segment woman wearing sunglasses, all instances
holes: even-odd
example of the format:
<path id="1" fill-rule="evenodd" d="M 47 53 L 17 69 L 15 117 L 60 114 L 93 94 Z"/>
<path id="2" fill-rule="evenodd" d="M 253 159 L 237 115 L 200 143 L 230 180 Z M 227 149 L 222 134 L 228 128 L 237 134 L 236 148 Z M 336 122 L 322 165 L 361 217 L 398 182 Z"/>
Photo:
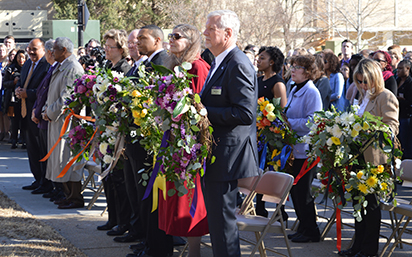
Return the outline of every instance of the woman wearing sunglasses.
<path id="1" fill-rule="evenodd" d="M 308 120 L 313 118 L 314 112 L 322 110 L 322 100 L 319 91 L 316 87 L 313 82 L 317 68 L 315 62 L 315 57 L 311 55 L 303 55 L 293 57 L 291 63 L 291 78 L 295 85 L 292 89 L 289 95 L 286 110 L 286 115 L 290 124 L 292 129 L 296 132 L 298 136 L 303 136 L 309 133 L 309 129 L 306 125 Z M 317 169 L 313 168 L 300 178 L 296 185 L 292 186 L 291 193 L 292 199 L 296 214 L 300 222 L 297 232 L 287 236 L 294 242 L 302 243 L 309 242 L 320 242 L 320 233 L 316 221 L 316 215 L 314 201 L 311 191 L 311 186 L 316 170 Z M 303 165 L 307 157 L 306 152 L 309 148 L 308 144 L 302 143 L 297 143 L 294 147 L 293 152 L 295 159 L 292 166 L 293 171 L 292 175 L 296 178 L 300 172 Z"/>
<path id="2" fill-rule="evenodd" d="M 360 100 L 360 108 L 357 115 L 363 115 L 366 111 L 373 115 L 382 117 L 382 122 L 388 125 L 394 134 L 398 134 L 399 122 L 398 123 L 399 105 L 396 96 L 390 91 L 384 87 L 384 80 L 381 69 L 377 62 L 369 59 L 362 59 L 356 67 L 353 77 L 356 85 L 361 95 Z M 361 210 L 362 219 L 361 222 L 355 221 L 355 235 L 354 242 L 350 249 L 338 252 L 342 256 L 354 256 L 358 257 L 371 256 L 376 256 L 378 252 L 379 244 L 380 225 L 381 215 L 379 200 L 375 194 L 370 194 L 365 197 L 368 204 L 366 208 L 366 214 Z M 386 155 L 382 153 L 380 149 L 369 147 L 364 153 L 364 160 L 374 165 L 385 164 L 387 160 Z M 358 204 L 354 200 L 353 205 Z"/>
<path id="3" fill-rule="evenodd" d="M 190 189 L 188 194 L 180 197 L 176 194 L 171 197 L 167 196 L 165 201 L 161 196 L 159 199 L 159 228 L 163 230 L 170 235 L 187 237 L 189 245 L 189 257 L 200 256 L 200 244 L 201 236 L 209 233 L 207 218 L 207 214 L 201 189 L 200 176 L 198 175 L 195 180 L 196 186 L 194 189 Z M 193 25 L 181 24 L 174 27 L 173 31 L 169 36 L 169 43 L 170 47 L 169 57 L 166 61 L 166 67 L 173 70 L 174 67 L 180 65 L 184 62 L 188 62 L 192 64 L 192 69 L 187 72 L 197 76 L 192 79 L 191 88 L 194 93 L 200 93 L 207 77 L 210 68 L 209 64 L 200 57 L 201 43 L 201 34 Z M 189 203 L 191 203 L 189 196 L 193 196 L 195 189 L 197 192 L 197 203 L 195 215 L 193 218 L 189 212 L 190 208 Z M 174 188 L 174 182 L 167 182 L 167 190 Z"/>
<path id="4" fill-rule="evenodd" d="M 377 50 L 373 55 L 373 60 L 375 60 L 379 65 L 380 69 L 381 69 L 384 81 L 385 88 L 389 90 L 395 95 L 397 95 L 397 91 L 398 89 L 396 80 L 394 74 L 393 75 L 393 70 L 391 65 L 392 59 L 389 53 L 381 50 Z"/>

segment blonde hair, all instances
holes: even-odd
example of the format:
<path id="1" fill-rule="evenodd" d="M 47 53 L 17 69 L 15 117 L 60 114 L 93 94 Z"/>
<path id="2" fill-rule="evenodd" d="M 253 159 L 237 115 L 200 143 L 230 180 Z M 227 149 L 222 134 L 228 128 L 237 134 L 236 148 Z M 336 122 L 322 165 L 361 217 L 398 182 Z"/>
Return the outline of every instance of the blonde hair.
<path id="1" fill-rule="evenodd" d="M 384 81 L 382 73 L 381 68 L 376 61 L 369 59 L 362 59 L 358 64 L 353 74 L 353 79 L 359 92 L 361 93 L 361 102 L 365 96 L 363 91 L 358 82 L 357 75 L 363 75 L 363 81 L 367 82 L 367 87 L 369 91 L 370 97 L 371 100 L 375 99 L 384 89 Z"/>
<path id="2" fill-rule="evenodd" d="M 123 49 L 122 58 L 124 58 L 128 56 L 129 55 L 128 50 L 127 42 L 128 38 L 128 34 L 127 34 L 126 30 L 110 29 L 105 33 L 103 37 L 105 41 L 109 38 L 114 40 L 116 42 L 117 46 L 119 49 Z"/>
<path id="3" fill-rule="evenodd" d="M 174 53 L 170 53 L 168 60 L 166 62 L 166 67 L 173 69 L 175 66 L 180 65 L 184 62 L 192 63 L 193 61 L 197 60 L 200 54 L 201 46 L 201 35 L 199 31 L 194 26 L 186 24 L 180 24 L 176 26 L 175 25 L 174 29 L 179 29 L 184 37 L 188 42 L 188 47 L 184 51 L 179 59 Z"/>

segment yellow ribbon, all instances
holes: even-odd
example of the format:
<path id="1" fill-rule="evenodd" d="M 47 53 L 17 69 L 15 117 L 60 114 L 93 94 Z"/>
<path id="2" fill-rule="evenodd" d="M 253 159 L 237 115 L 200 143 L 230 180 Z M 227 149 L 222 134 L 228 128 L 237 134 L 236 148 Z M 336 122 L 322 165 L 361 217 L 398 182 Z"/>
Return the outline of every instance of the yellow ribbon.
<path id="1" fill-rule="evenodd" d="M 165 176 L 166 175 L 162 174 L 158 176 L 157 177 L 153 185 L 153 200 L 152 211 L 150 212 L 154 212 L 158 207 L 158 189 L 162 190 L 163 192 L 163 197 L 165 201 L 166 199 L 166 181 Z"/>

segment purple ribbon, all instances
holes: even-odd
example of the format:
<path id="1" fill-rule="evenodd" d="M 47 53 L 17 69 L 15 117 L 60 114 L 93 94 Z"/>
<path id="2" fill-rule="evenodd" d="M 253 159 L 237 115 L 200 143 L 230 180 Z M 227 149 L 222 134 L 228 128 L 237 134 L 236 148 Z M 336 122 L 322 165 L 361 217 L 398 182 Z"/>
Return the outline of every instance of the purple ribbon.
<path id="1" fill-rule="evenodd" d="M 154 182 L 156 178 L 159 171 L 160 166 L 160 162 L 161 158 L 162 157 L 158 156 L 156 162 L 156 163 L 151 176 L 148 183 L 143 199 L 144 200 L 147 198 L 152 190 Z M 170 136 L 170 130 L 166 130 L 168 131 L 165 131 L 163 136 L 159 152 L 161 152 L 163 147 L 164 148 L 165 148 L 169 146 L 168 140 Z"/>
<path id="2" fill-rule="evenodd" d="M 196 186 L 195 189 L 190 210 L 191 211 L 189 211 L 192 217 L 193 218 L 194 218 L 196 210 L 197 203 L 198 199 L 198 190 L 199 190 Z M 205 157 L 203 166 L 204 170 L 204 174 L 206 171 L 206 159 Z M 198 175 L 200 176 L 200 172 Z"/>

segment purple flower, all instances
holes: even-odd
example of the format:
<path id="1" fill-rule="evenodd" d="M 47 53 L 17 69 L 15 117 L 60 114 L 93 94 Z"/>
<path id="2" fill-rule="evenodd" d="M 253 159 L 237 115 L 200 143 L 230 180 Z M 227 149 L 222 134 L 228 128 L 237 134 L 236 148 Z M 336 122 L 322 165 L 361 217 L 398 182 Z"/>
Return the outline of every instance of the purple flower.
<path id="1" fill-rule="evenodd" d="M 159 87 L 159 92 L 161 92 L 165 89 L 166 85 L 165 84 L 161 84 Z"/>
<path id="2" fill-rule="evenodd" d="M 116 83 L 120 81 L 119 78 L 115 77 L 113 79 L 114 84 L 115 83 Z"/>
<path id="3" fill-rule="evenodd" d="M 114 95 L 110 95 L 109 97 L 110 101 L 114 101 L 115 100 L 115 96 Z"/>
<path id="4" fill-rule="evenodd" d="M 78 93 L 82 94 L 86 92 L 87 90 L 87 88 L 85 86 L 81 85 L 80 86 L 79 85 L 77 89 Z"/>

